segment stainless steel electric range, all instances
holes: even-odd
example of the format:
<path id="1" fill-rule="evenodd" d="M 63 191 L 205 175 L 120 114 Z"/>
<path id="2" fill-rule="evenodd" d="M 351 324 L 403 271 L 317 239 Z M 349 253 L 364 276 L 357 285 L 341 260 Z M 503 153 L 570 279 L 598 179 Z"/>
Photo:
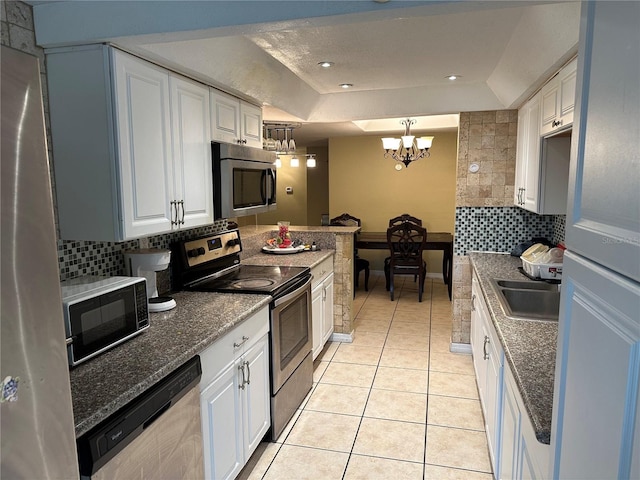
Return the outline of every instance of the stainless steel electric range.
<path id="1" fill-rule="evenodd" d="M 172 244 L 173 276 L 173 289 L 212 292 L 266 294 L 274 298 L 270 304 L 270 351 L 272 440 L 276 440 L 312 387 L 313 371 L 311 325 L 311 275 L 309 267 L 259 266 L 241 264 L 239 255 L 242 250 L 242 244 L 237 230 Z"/>

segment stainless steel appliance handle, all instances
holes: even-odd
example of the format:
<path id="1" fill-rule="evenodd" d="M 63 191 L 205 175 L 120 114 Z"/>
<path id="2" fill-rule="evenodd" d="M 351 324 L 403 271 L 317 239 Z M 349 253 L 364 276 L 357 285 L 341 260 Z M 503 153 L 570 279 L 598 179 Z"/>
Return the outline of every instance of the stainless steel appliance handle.
<path id="1" fill-rule="evenodd" d="M 296 297 L 310 285 L 312 280 L 310 275 L 306 282 L 301 286 L 292 292 L 285 295 L 275 300 L 274 301 L 274 308 Z"/>
<path id="2" fill-rule="evenodd" d="M 272 204 L 276 203 L 276 174 L 274 170 L 272 169 L 268 169 L 267 171 L 268 175 L 271 179 L 269 187 L 269 195 L 268 204 Z"/>

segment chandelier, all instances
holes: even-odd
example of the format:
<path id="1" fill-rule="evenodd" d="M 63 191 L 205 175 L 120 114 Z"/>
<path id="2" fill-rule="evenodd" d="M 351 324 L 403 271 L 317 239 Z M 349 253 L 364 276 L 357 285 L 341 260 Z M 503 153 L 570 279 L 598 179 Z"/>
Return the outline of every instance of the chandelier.
<path id="1" fill-rule="evenodd" d="M 406 168 L 412 162 L 424 157 L 430 157 L 429 150 L 432 144 L 434 136 L 420 137 L 417 138 L 410 133 L 411 125 L 415 125 L 416 121 L 408 118 L 399 122 L 405 126 L 404 135 L 399 138 L 392 138 L 390 137 L 382 138 L 383 146 L 385 151 L 384 156 L 386 158 L 390 156 L 396 161 L 395 170 L 402 170 L 402 163 Z"/>

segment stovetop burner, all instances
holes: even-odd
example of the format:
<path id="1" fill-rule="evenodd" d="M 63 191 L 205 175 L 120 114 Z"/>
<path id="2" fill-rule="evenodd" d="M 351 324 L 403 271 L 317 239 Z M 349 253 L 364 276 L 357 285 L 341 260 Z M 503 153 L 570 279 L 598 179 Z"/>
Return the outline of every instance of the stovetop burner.
<path id="1" fill-rule="evenodd" d="M 231 281 L 229 283 L 229 287 L 233 288 L 244 289 L 248 289 L 257 288 L 259 289 L 271 286 L 271 285 L 275 284 L 275 280 L 266 279 L 254 278 L 252 279 L 242 279 Z"/>

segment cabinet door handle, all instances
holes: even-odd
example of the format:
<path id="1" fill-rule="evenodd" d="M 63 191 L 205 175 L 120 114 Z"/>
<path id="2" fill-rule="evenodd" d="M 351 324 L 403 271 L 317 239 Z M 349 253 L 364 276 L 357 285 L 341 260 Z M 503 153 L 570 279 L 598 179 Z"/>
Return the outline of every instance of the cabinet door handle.
<path id="1" fill-rule="evenodd" d="M 178 225 L 178 221 L 177 202 L 175 201 L 171 201 L 170 204 L 170 208 L 174 209 L 173 210 L 171 216 L 171 226 Z"/>
<path id="2" fill-rule="evenodd" d="M 474 294 L 472 295 L 471 304 L 471 311 L 475 311 L 475 301 L 476 295 Z"/>
<path id="3" fill-rule="evenodd" d="M 245 139 L 243 139 L 242 142 L 243 144 L 247 144 L 247 140 Z"/>
<path id="4" fill-rule="evenodd" d="M 180 200 L 178 203 L 180 204 L 181 212 L 181 216 L 179 222 L 180 226 L 184 224 L 184 218 L 185 214 L 184 207 L 184 200 Z"/>
<path id="5" fill-rule="evenodd" d="M 488 360 L 489 359 L 489 355 L 487 351 L 487 345 L 489 342 L 489 337 L 485 335 L 485 337 L 483 347 L 483 358 L 484 360 Z"/>
<path id="6" fill-rule="evenodd" d="M 239 385 L 239 389 L 245 390 L 245 382 L 246 384 L 244 369 L 244 363 L 240 365 L 239 364 L 238 368 L 241 373 L 242 377 L 242 380 L 240 384 Z"/>
<path id="7" fill-rule="evenodd" d="M 235 347 L 233 348 L 238 348 L 242 346 L 249 338 L 249 337 L 243 335 L 242 339 L 243 340 L 239 343 L 234 342 L 233 346 Z"/>
<path id="8" fill-rule="evenodd" d="M 247 378 L 246 383 L 247 385 L 250 384 L 250 378 L 251 374 L 250 369 L 250 365 L 248 361 L 246 361 L 245 360 L 244 365 L 246 365 L 247 371 Z"/>

